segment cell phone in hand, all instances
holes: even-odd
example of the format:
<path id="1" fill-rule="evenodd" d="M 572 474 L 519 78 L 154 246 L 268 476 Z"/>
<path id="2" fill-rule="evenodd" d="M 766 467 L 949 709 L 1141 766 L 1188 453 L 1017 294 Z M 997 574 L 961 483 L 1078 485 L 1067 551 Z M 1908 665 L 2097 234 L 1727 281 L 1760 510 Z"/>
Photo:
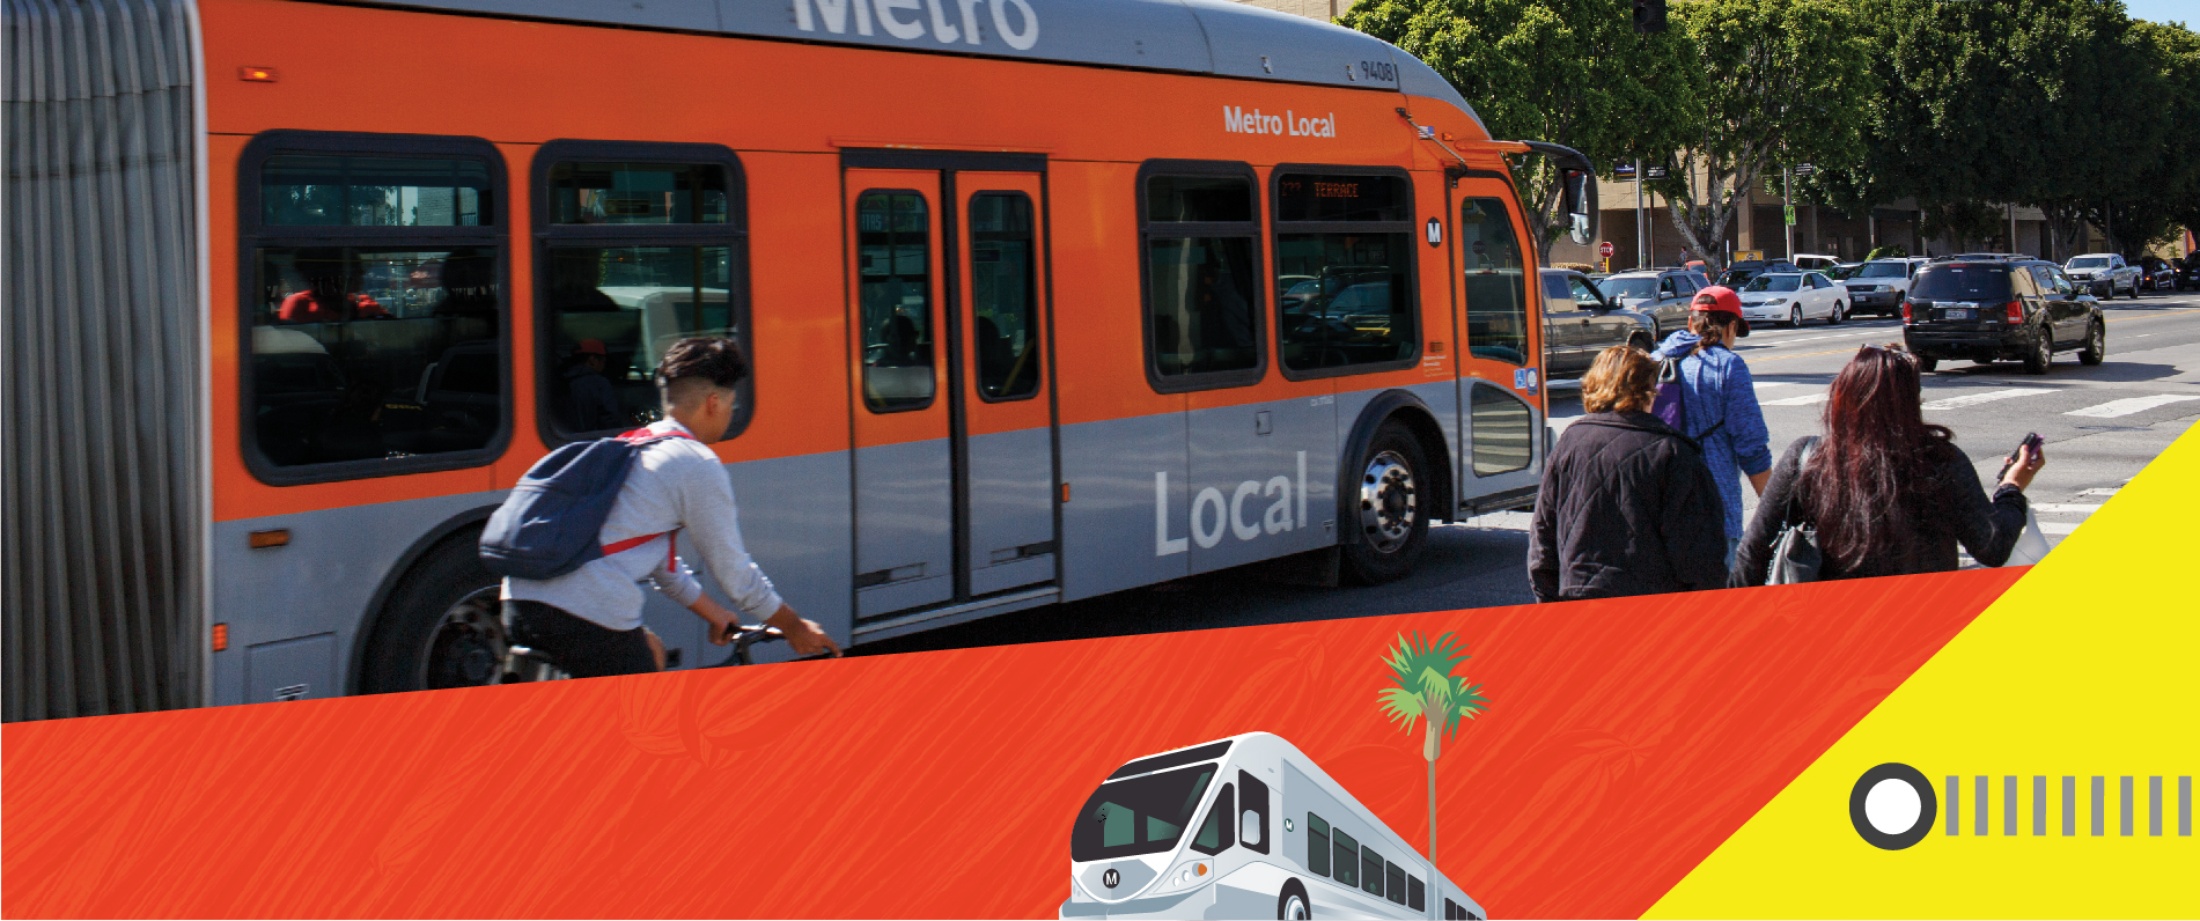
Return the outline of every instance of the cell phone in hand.
<path id="1" fill-rule="evenodd" d="M 2021 441 L 2017 449 L 2008 455 L 1997 479 L 2005 477 L 2009 471 L 2021 459 L 2024 447 L 2029 446 L 2037 453 L 2043 446 L 2043 439 L 2037 432 L 2027 434 Z"/>

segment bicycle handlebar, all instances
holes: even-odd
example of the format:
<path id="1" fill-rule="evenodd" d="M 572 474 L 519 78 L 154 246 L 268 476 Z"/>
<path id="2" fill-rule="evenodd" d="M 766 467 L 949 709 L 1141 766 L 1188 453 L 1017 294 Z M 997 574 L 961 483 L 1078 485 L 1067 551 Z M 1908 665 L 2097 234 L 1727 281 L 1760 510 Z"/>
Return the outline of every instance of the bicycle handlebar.
<path id="1" fill-rule="evenodd" d="M 731 644 L 732 650 L 727 659 L 712 667 L 727 667 L 753 664 L 751 650 L 754 645 L 761 643 L 786 640 L 784 634 L 775 627 L 743 625 L 735 629 L 735 636 Z M 815 655 L 799 657 L 791 661 L 806 661 L 835 657 L 829 651 Z"/>

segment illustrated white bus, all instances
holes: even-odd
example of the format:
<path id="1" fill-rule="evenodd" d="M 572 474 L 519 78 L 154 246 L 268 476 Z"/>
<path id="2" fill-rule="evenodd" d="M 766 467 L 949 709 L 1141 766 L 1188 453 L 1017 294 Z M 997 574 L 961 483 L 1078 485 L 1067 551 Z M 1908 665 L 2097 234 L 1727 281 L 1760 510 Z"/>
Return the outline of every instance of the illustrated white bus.
<path id="1" fill-rule="evenodd" d="M 1061 918 L 1311 918 L 1482 919 L 1483 908 L 1440 874 L 1429 885 L 1429 867 L 1416 851 L 1291 743 L 1273 734 L 1255 732 L 1133 760 L 1110 774 L 1081 808 L 1071 835 L 1071 890 L 1059 913 Z"/>

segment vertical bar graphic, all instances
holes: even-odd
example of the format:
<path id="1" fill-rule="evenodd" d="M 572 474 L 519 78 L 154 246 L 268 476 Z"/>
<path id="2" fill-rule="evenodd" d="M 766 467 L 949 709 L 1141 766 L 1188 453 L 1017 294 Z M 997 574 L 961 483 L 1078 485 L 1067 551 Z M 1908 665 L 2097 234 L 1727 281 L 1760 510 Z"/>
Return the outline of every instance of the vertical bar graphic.
<path id="1" fill-rule="evenodd" d="M 2149 781 L 2149 836 L 2158 837 L 2162 835 L 2163 795 L 2163 784 L 2161 776 L 2150 776 Z"/>
<path id="2" fill-rule="evenodd" d="M 2062 781 L 2062 836 L 2076 836 L 2075 814 L 2076 810 L 2076 788 L 2074 776 L 2063 776 Z"/>
<path id="3" fill-rule="evenodd" d="M 2018 820 L 2018 777 L 2011 775 L 2004 776 L 2003 832 L 2004 836 L 2016 836 Z"/>
<path id="4" fill-rule="evenodd" d="M 2032 834 L 2036 836 L 2045 836 L 2048 810 L 2047 780 L 2044 775 L 2034 775 L 2033 780 L 2033 792 L 2034 804 Z"/>
<path id="5" fill-rule="evenodd" d="M 2120 802 L 2119 827 L 2120 836 L 2132 836 L 2134 827 L 2134 781 L 2132 776 L 2120 776 L 2119 781 Z"/>
<path id="6" fill-rule="evenodd" d="M 2178 816 L 2178 835 L 2186 837 L 2191 836 L 2191 776 L 2180 776 L 2178 780 L 2179 801 Z"/>
<path id="7" fill-rule="evenodd" d="M 2091 777 L 2089 787 L 2091 807 L 2089 828 L 2091 836 L 2105 836 L 2105 814 L 2106 810 L 2105 777 L 2096 775 Z"/>
<path id="8" fill-rule="evenodd" d="M 1989 834 L 1990 821 L 1989 806 L 1989 788 L 1990 778 L 1984 774 L 1975 777 L 1975 795 L 1973 804 L 1974 820 L 1974 834 L 1983 838 Z"/>
<path id="9" fill-rule="evenodd" d="M 1959 835 L 1960 823 L 1960 802 L 1961 780 L 1959 776 L 1949 775 L 1945 782 L 1945 835 L 1954 836 Z"/>

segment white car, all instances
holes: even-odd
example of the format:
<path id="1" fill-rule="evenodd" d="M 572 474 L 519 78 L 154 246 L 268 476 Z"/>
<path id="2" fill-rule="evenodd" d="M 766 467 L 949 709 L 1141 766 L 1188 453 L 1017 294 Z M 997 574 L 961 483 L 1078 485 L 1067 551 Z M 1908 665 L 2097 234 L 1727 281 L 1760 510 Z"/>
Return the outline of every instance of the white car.
<path id="1" fill-rule="evenodd" d="M 1837 257 L 1832 255 L 1801 253 L 1791 255 L 1789 261 L 1806 270 L 1822 272 L 1829 272 L 1841 263 Z"/>
<path id="2" fill-rule="evenodd" d="M 1792 327 L 1800 326 L 1807 319 L 1824 319 L 1830 324 L 1840 324 L 1847 316 L 1849 297 L 1846 287 L 1818 272 L 1811 271 L 1798 273 L 1769 273 L 1751 278 L 1738 292 L 1744 317 L 1753 324 L 1760 322 L 1783 322 Z"/>
<path id="3" fill-rule="evenodd" d="M 2064 269 L 2071 281 L 2091 289 L 2094 294 L 2105 299 L 2112 298 L 2120 291 L 2127 292 L 2132 299 L 2138 298 L 2143 284 L 2144 272 L 2139 267 L 2128 264 L 2119 253 L 2092 253 L 2078 255 L 2065 262 Z"/>

